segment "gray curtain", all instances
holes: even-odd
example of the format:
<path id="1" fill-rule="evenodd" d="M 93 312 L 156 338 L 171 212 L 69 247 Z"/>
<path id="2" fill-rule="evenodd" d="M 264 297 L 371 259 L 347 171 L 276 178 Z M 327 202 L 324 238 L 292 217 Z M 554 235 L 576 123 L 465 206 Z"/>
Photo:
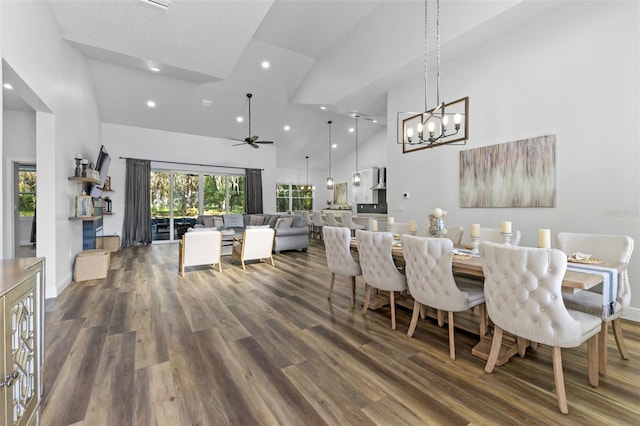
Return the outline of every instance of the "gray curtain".
<path id="1" fill-rule="evenodd" d="M 126 159 L 126 166 L 125 197 L 125 207 L 123 229 L 123 239 L 122 246 L 127 247 L 152 244 L 150 193 L 150 176 L 151 168 L 149 160 L 131 159 Z"/>
<path id="2" fill-rule="evenodd" d="M 253 214 L 263 214 L 263 205 L 262 186 L 261 169 L 246 169 L 245 188 L 245 205 L 246 213 Z"/>

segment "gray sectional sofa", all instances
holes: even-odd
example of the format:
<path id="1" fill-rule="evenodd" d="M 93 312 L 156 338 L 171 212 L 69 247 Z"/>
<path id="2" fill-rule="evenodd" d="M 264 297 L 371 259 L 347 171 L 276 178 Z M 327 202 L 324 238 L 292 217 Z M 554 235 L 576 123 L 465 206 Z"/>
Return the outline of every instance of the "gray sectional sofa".
<path id="1" fill-rule="evenodd" d="M 288 250 L 299 250 L 306 251 L 309 244 L 309 232 L 308 225 L 302 217 L 298 216 L 271 214 L 229 214 L 227 215 L 199 215 L 196 221 L 196 227 L 215 227 L 219 229 L 233 229 L 238 233 L 242 233 L 247 226 L 268 226 L 274 229 L 275 233 L 275 237 L 273 251 L 277 253 Z"/>

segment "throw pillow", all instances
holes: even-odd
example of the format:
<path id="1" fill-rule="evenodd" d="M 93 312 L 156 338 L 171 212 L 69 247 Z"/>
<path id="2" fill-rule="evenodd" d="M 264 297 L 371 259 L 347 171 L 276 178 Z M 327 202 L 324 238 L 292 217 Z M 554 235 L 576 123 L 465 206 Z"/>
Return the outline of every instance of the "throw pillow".
<path id="1" fill-rule="evenodd" d="M 291 227 L 293 220 L 293 218 L 289 217 L 285 218 L 279 218 L 276 223 L 275 228 L 286 228 Z"/>
<path id="2" fill-rule="evenodd" d="M 244 223 L 243 216 L 240 214 L 224 214 L 223 217 L 224 226 L 227 227 L 237 227 L 241 228 L 244 227 Z"/>
<path id="3" fill-rule="evenodd" d="M 249 219 L 249 223 L 248 226 L 259 226 L 264 224 L 264 216 L 260 215 L 250 215 Z"/>
<path id="4" fill-rule="evenodd" d="M 292 227 L 301 227 L 305 225 L 306 223 L 306 222 L 303 217 L 299 216 L 294 216 L 292 219 Z"/>
<path id="5" fill-rule="evenodd" d="M 213 216 L 205 216 L 202 218 L 203 224 L 206 227 L 214 227 L 214 220 Z"/>
<path id="6" fill-rule="evenodd" d="M 220 216 L 214 216 L 213 219 L 214 223 L 214 227 L 218 228 L 219 229 L 223 228 L 224 224 L 223 222 L 223 218 Z"/>
<path id="7" fill-rule="evenodd" d="M 249 225 L 245 228 L 247 229 L 264 228 L 269 228 L 269 225 Z"/>
<path id="8" fill-rule="evenodd" d="M 188 227 L 187 232 L 207 232 L 216 231 L 217 229 L 213 227 L 195 227 L 191 228 L 189 228 Z"/>

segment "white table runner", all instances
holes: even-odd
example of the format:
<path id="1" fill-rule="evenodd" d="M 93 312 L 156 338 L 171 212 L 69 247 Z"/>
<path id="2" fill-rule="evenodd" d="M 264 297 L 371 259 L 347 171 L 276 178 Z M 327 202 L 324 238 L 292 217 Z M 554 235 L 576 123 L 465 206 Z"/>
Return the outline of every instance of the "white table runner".
<path id="1" fill-rule="evenodd" d="M 585 264 L 569 263 L 567 266 L 567 270 L 578 272 L 597 274 L 601 275 L 603 278 L 603 284 L 602 295 L 603 299 L 602 308 L 602 318 L 605 319 L 611 315 L 619 311 L 621 307 L 617 300 L 618 278 L 618 271 L 616 268 L 612 268 L 590 264 Z"/>

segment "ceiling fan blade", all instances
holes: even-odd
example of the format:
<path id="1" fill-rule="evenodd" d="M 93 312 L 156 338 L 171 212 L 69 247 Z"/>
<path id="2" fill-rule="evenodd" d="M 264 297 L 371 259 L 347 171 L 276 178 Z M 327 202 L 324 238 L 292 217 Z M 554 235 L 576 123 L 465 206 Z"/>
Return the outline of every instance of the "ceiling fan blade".
<path id="1" fill-rule="evenodd" d="M 254 143 L 259 144 L 272 144 L 275 142 L 271 141 L 254 141 Z"/>
<path id="2" fill-rule="evenodd" d="M 258 140 L 259 136 L 255 135 L 248 138 L 246 138 L 250 140 L 250 143 L 252 143 Z"/>
<path id="3" fill-rule="evenodd" d="M 244 142 L 240 143 L 232 145 L 233 146 L 237 146 L 244 145 L 247 143 L 243 141 Z"/>
<path id="4" fill-rule="evenodd" d="M 249 143 L 249 145 L 256 149 L 260 147 L 254 143 Z"/>

